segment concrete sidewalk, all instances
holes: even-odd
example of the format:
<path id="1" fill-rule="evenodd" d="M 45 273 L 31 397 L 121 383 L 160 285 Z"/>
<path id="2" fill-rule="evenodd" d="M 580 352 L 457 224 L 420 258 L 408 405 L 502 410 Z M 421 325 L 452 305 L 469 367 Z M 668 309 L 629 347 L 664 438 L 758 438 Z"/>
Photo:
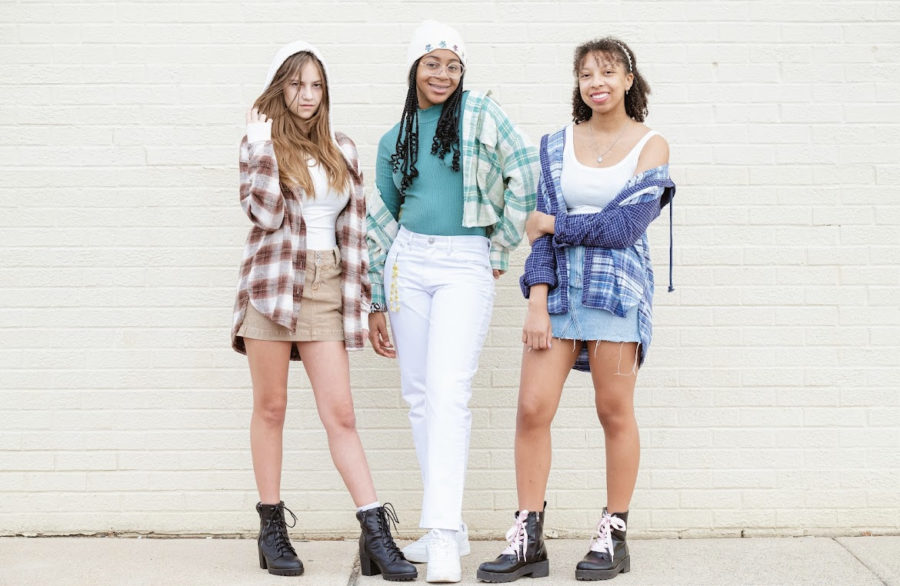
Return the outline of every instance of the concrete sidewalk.
<path id="1" fill-rule="evenodd" d="M 359 576 L 356 541 L 332 541 L 294 542 L 307 571 L 302 577 L 275 577 L 258 568 L 254 540 L 241 539 L 164 539 L 86 538 L 0 538 L 0 584 L 13 586 L 38 585 L 202 585 L 303 584 L 319 586 L 374 585 L 385 584 L 380 576 L 368 577 Z M 631 572 L 615 579 L 614 585 L 755 585 L 768 584 L 900 585 L 900 536 L 841 538 L 786 538 L 630 540 Z M 525 577 L 516 584 L 540 586 L 575 584 L 574 567 L 586 550 L 587 540 L 547 540 L 551 561 L 550 577 L 533 581 Z M 463 584 L 481 584 L 474 578 L 478 564 L 497 555 L 504 545 L 498 542 L 472 542 L 472 554 L 463 558 Z M 424 583 L 425 567 L 419 564 L 419 583 Z"/>

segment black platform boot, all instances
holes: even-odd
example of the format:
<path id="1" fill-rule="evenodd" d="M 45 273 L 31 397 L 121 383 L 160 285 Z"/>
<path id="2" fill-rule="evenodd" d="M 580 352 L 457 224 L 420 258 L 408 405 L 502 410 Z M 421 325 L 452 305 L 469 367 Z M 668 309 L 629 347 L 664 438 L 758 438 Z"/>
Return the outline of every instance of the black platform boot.
<path id="1" fill-rule="evenodd" d="M 390 521 L 395 523 L 399 521 L 391 503 L 385 503 L 385 505 L 364 511 L 359 511 L 356 515 L 362 530 L 359 540 L 359 547 L 360 569 L 363 576 L 371 576 L 381 573 L 386 581 L 409 581 L 417 579 L 417 570 L 404 556 L 395 543 L 390 530 Z"/>
<path id="2" fill-rule="evenodd" d="M 260 517 L 260 532 L 258 538 L 258 549 L 260 568 L 267 569 L 270 574 L 286 576 L 298 576 L 303 574 L 304 570 L 303 564 L 297 556 L 296 552 L 291 544 L 284 515 L 285 510 L 289 511 L 296 525 L 297 518 L 295 514 L 284 506 L 284 502 L 280 502 L 276 505 L 257 503 L 256 508 Z"/>
<path id="3" fill-rule="evenodd" d="M 507 532 L 508 547 L 494 560 L 480 564 L 476 577 L 481 581 L 495 583 L 510 582 L 529 575 L 533 578 L 545 577 L 549 575 L 549 562 L 543 538 L 544 511 L 536 512 L 523 510 L 515 513 L 515 525 Z"/>
<path id="4" fill-rule="evenodd" d="M 630 571 L 630 558 L 626 541 L 626 533 L 628 512 L 611 514 L 604 508 L 602 517 L 598 525 L 596 534 L 592 537 L 590 549 L 576 568 L 576 579 L 590 581 L 612 579 L 620 573 L 626 573 Z"/>

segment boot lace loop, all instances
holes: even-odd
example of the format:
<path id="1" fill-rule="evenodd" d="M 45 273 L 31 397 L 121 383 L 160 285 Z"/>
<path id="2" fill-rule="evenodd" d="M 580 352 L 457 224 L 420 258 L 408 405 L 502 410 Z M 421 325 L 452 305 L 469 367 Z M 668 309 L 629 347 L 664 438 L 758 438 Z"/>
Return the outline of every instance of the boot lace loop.
<path id="1" fill-rule="evenodd" d="M 520 550 L 521 552 L 521 560 L 526 561 L 526 553 L 528 545 L 528 537 L 526 529 L 526 522 L 529 512 L 526 510 L 522 510 L 517 515 L 514 525 L 510 528 L 506 534 L 508 545 L 501 555 L 516 555 L 516 560 L 520 559 Z"/>
<path id="2" fill-rule="evenodd" d="M 266 532 L 265 540 L 267 545 L 274 547 L 278 552 L 280 556 L 290 554 L 296 556 L 296 551 L 291 544 L 288 532 L 288 527 L 292 528 L 296 525 L 298 518 L 289 508 L 283 506 L 275 509 L 274 513 L 271 518 L 267 523 L 273 530 Z M 285 509 L 293 517 L 293 524 L 287 525 L 284 513 Z"/>
<path id="3" fill-rule="evenodd" d="M 590 550 L 602 554 L 608 554 L 610 561 L 613 561 L 614 555 L 614 545 L 611 532 L 613 528 L 620 531 L 626 531 L 626 525 L 625 521 L 605 511 L 604 512 L 599 522 L 595 533 L 592 537 Z"/>
<path id="4" fill-rule="evenodd" d="M 390 525 L 393 524 L 395 530 L 399 530 L 397 526 L 399 522 L 399 518 L 392 504 L 388 502 L 382 506 L 378 516 L 379 526 L 386 539 L 384 544 L 387 551 L 391 556 L 393 561 L 406 560 L 399 548 L 394 541 L 391 534 Z"/>

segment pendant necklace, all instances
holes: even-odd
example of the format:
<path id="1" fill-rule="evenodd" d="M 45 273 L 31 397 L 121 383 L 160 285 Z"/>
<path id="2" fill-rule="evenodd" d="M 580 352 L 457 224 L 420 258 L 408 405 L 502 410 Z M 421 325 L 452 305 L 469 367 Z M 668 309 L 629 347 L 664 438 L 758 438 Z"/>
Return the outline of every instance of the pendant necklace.
<path id="1" fill-rule="evenodd" d="M 609 153 L 623 135 L 625 131 L 630 124 L 630 120 L 623 125 L 622 129 L 616 138 L 606 150 L 596 158 L 597 163 L 602 163 L 604 156 Z M 596 132 L 592 124 L 589 120 L 589 125 L 591 129 L 591 133 L 593 141 L 594 151 L 596 152 L 597 143 L 596 138 Z"/>

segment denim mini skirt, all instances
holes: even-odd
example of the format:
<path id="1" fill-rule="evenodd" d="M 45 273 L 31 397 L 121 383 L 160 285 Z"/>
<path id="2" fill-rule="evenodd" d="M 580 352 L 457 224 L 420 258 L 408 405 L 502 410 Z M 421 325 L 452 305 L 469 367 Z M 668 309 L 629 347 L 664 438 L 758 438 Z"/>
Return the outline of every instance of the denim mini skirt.
<path id="1" fill-rule="evenodd" d="M 553 338 L 590 341 L 595 340 L 618 342 L 640 342 L 637 305 L 630 308 L 623 318 L 602 309 L 588 307 L 582 304 L 583 291 L 585 246 L 567 247 L 568 279 L 568 313 L 562 314 L 550 315 Z"/>

